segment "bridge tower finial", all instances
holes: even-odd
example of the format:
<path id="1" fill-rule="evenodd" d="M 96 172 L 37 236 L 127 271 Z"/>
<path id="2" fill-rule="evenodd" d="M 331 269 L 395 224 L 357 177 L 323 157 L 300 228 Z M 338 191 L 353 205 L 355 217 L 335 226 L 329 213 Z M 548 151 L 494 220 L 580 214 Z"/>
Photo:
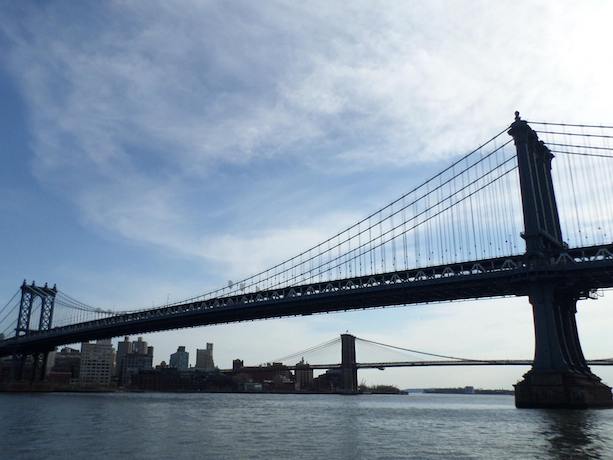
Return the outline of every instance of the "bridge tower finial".
<path id="1" fill-rule="evenodd" d="M 515 111 L 515 121 L 511 124 L 508 134 L 513 137 L 516 148 L 522 207 L 524 222 L 524 231 L 521 236 L 526 240 L 526 253 L 530 256 L 539 257 L 543 260 L 552 254 L 557 254 L 564 246 L 559 216 L 551 172 L 551 161 L 554 157 L 546 145 L 538 139 L 537 133 L 530 127 L 526 121 L 521 119 L 518 111 Z"/>

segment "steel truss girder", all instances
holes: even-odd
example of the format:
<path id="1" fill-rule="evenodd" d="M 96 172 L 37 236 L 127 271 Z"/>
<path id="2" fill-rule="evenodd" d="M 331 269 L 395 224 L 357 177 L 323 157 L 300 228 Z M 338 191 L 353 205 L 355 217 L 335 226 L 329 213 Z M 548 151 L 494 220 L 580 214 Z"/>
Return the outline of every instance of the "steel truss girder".
<path id="1" fill-rule="evenodd" d="M 49 349 L 54 346 L 86 340 L 171 329 L 251 320 L 397 305 L 504 296 L 527 296 L 527 283 L 542 280 L 557 281 L 579 292 L 589 293 L 593 289 L 613 286 L 613 245 L 566 249 L 564 258 L 553 257 L 548 261 L 537 263 L 523 255 L 477 261 L 330 281 L 206 300 L 130 313 L 51 329 L 47 331 L 30 331 L 29 335 L 0 341 L 0 356 L 19 350 Z"/>
<path id="2" fill-rule="evenodd" d="M 32 331 L 30 330 L 32 309 L 36 299 L 40 299 L 41 303 L 40 314 L 38 326 L 38 331 L 47 331 L 52 328 L 52 324 L 55 296 L 57 292 L 56 287 L 50 289 L 46 284 L 43 286 L 38 286 L 33 282 L 29 285 L 24 281 L 21 287 L 21 298 L 17 325 L 15 331 L 16 338 L 22 335 L 29 335 Z"/>

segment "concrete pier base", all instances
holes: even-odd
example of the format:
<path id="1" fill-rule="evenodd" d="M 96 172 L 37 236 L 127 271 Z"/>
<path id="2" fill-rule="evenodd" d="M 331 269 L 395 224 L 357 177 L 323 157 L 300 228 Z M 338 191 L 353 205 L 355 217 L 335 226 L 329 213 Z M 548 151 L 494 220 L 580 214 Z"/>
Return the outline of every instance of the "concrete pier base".
<path id="1" fill-rule="evenodd" d="M 565 408 L 576 409 L 599 408 L 613 408 L 613 399 L 611 388 L 601 382 L 597 376 L 555 371 L 537 371 L 533 369 L 524 375 L 524 379 L 515 385 L 515 404 L 517 408 Z"/>

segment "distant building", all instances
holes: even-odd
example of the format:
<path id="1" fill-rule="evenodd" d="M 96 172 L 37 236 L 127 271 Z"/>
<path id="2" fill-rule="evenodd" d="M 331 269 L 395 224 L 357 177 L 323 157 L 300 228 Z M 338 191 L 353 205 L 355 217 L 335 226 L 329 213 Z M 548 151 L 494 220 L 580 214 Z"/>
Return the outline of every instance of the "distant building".
<path id="1" fill-rule="evenodd" d="M 141 370 L 148 370 L 153 369 L 153 347 L 149 346 L 144 354 L 142 353 L 134 352 L 126 354 L 122 362 L 122 368 L 120 372 L 121 378 L 119 383 L 123 386 L 127 386 L 131 384 L 132 377 Z"/>
<path id="2" fill-rule="evenodd" d="M 147 342 L 141 336 L 135 341 L 130 342 L 129 336 L 125 336 L 123 341 L 118 343 L 118 352 L 116 369 L 118 383 L 123 386 L 130 384 L 130 374 L 133 374 L 140 369 L 148 369 L 152 368 L 153 347 L 149 347 Z M 126 363 L 127 356 L 130 356 L 130 362 Z"/>
<path id="3" fill-rule="evenodd" d="M 258 382 L 245 382 L 241 384 L 240 383 L 239 389 L 240 391 L 249 392 L 262 392 L 263 390 L 263 384 Z"/>
<path id="4" fill-rule="evenodd" d="M 131 351 L 132 353 L 136 353 L 144 355 L 147 354 L 148 345 L 146 341 L 145 340 L 144 342 L 142 337 L 138 337 L 137 341 L 132 342 L 132 347 Z"/>
<path id="5" fill-rule="evenodd" d="M 233 371 L 234 382 L 240 391 L 261 391 L 251 385 L 245 386 L 246 382 L 250 384 L 255 383 L 260 384 L 263 391 L 275 391 L 290 392 L 294 391 L 294 381 L 292 373 L 284 364 L 277 362 L 269 363 L 265 366 L 238 366 L 239 362 L 235 361 L 235 367 Z"/>
<path id="6" fill-rule="evenodd" d="M 53 383 L 71 384 L 75 384 L 79 383 L 79 379 L 81 362 L 81 353 L 79 350 L 67 347 L 63 347 L 60 352 L 56 352 L 53 364 L 48 375 L 48 380 Z"/>
<path id="7" fill-rule="evenodd" d="M 189 365 L 189 353 L 185 351 L 185 346 L 179 346 L 176 352 L 170 355 L 169 367 L 179 369 L 179 370 L 188 369 Z"/>
<path id="8" fill-rule="evenodd" d="M 238 372 L 244 367 L 244 363 L 243 360 L 238 359 L 234 359 L 233 361 L 233 365 L 232 367 L 233 373 L 237 373 Z"/>
<path id="9" fill-rule="evenodd" d="M 341 369 L 329 369 L 324 373 L 313 379 L 313 387 L 318 391 L 325 392 L 329 392 L 333 393 L 339 391 L 342 387 L 342 382 L 343 382 Z"/>
<path id="10" fill-rule="evenodd" d="M 130 341 L 128 336 L 125 336 L 123 341 L 119 341 L 117 346 L 116 363 L 116 368 L 118 376 L 121 372 L 123 364 L 123 359 L 127 354 L 132 352 L 132 344 Z"/>
<path id="11" fill-rule="evenodd" d="M 215 368 L 213 357 L 213 343 L 206 343 L 206 349 L 197 349 L 196 358 L 196 368 L 208 370 L 211 370 Z"/>
<path id="12" fill-rule="evenodd" d="M 176 368 L 159 368 L 149 370 L 141 370 L 131 376 L 130 386 L 134 388 L 146 391 L 185 391 L 190 389 L 183 382 L 180 375 L 183 373 Z"/>
<path id="13" fill-rule="evenodd" d="M 55 363 L 56 351 L 57 350 L 53 350 L 47 353 L 47 359 L 46 357 L 44 372 L 45 370 L 45 377 L 47 377 Z"/>
<path id="14" fill-rule="evenodd" d="M 231 391 L 233 388 L 233 382 L 231 376 L 225 374 L 220 371 L 199 370 L 192 368 L 185 370 L 180 370 L 176 368 L 158 368 L 149 370 L 141 370 L 136 374 L 132 375 L 130 387 L 147 391 Z"/>
<path id="15" fill-rule="evenodd" d="M 301 361 L 296 364 L 295 375 L 295 390 L 299 391 L 313 388 L 313 370 L 309 364 L 305 362 L 303 357 Z"/>
<path id="16" fill-rule="evenodd" d="M 81 358 L 79 376 L 80 384 L 86 386 L 109 386 L 111 382 L 112 371 L 114 359 L 114 350 L 110 339 L 106 340 L 100 340 L 95 343 L 88 342 L 82 343 L 81 352 Z"/>

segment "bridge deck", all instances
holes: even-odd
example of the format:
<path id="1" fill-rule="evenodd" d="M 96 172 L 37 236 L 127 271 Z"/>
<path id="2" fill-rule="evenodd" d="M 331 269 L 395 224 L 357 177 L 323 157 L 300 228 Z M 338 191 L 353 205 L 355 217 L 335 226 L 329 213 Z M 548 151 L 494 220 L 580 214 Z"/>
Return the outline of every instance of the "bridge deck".
<path id="1" fill-rule="evenodd" d="M 403 367 L 434 367 L 479 366 L 532 366 L 533 360 L 465 360 L 461 361 L 457 360 L 425 360 L 423 361 L 385 362 L 361 363 L 356 364 L 356 369 L 379 369 Z M 340 369 L 341 364 L 309 364 L 310 369 L 317 370 Z M 588 366 L 613 366 L 613 359 L 599 359 L 597 360 L 587 360 Z M 249 371 L 269 371 L 274 368 L 264 366 L 259 366 L 255 367 L 247 366 Z M 282 368 L 289 370 L 304 369 L 304 365 L 299 366 L 293 365 Z M 221 372 L 232 372 L 232 369 L 226 369 Z"/>
<path id="2" fill-rule="evenodd" d="M 570 249 L 545 265 L 535 266 L 523 255 L 484 260 L 330 281 L 211 299 L 129 313 L 51 329 L 43 332 L 32 332 L 28 335 L 0 341 L 0 356 L 48 350 L 60 345 L 133 334 L 214 324 L 378 307 L 457 300 L 527 295 L 527 287 L 530 280 L 561 280 L 570 288 L 586 292 L 592 289 L 613 287 L 613 245 Z"/>

